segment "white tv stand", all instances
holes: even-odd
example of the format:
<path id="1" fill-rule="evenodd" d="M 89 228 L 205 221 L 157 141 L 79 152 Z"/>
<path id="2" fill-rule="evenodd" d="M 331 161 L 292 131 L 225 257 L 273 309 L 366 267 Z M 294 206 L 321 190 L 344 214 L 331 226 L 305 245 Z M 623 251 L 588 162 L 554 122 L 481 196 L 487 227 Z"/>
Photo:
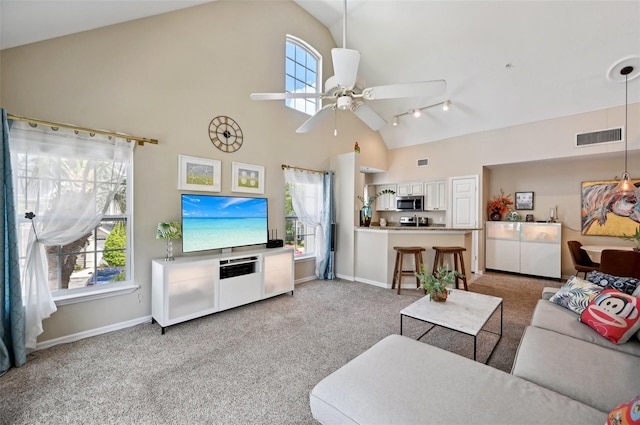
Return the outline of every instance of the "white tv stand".
<path id="1" fill-rule="evenodd" d="M 275 248 L 246 251 L 241 251 L 204 256 L 178 257 L 173 261 L 158 259 L 152 261 L 152 321 L 159 322 L 163 335 L 167 326 L 289 292 L 293 295 L 294 287 L 294 265 L 292 248 Z"/>

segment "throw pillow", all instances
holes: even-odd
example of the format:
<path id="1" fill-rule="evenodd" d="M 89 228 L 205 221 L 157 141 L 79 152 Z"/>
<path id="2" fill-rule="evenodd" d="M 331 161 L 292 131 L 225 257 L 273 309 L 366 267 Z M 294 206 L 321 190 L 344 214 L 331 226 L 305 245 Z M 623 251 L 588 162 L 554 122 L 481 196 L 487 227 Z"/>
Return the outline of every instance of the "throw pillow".
<path id="1" fill-rule="evenodd" d="M 600 286 L 575 276 L 571 276 L 567 281 L 549 300 L 552 302 L 571 310 L 578 314 L 582 313 L 592 299 L 604 289 Z"/>
<path id="2" fill-rule="evenodd" d="M 608 415 L 606 425 L 640 425 L 640 395 L 634 399 L 621 404 L 612 410 Z"/>
<path id="3" fill-rule="evenodd" d="M 611 289 L 605 289 L 591 301 L 587 307 L 580 316 L 580 320 L 595 330 L 600 334 L 615 344 L 621 344 L 627 342 L 640 328 L 640 298 L 636 297 Z"/>
<path id="4" fill-rule="evenodd" d="M 592 271 L 587 276 L 587 280 L 600 286 L 607 288 L 615 289 L 630 295 L 633 294 L 636 289 L 640 284 L 640 279 L 629 277 L 619 277 L 596 271 Z"/>

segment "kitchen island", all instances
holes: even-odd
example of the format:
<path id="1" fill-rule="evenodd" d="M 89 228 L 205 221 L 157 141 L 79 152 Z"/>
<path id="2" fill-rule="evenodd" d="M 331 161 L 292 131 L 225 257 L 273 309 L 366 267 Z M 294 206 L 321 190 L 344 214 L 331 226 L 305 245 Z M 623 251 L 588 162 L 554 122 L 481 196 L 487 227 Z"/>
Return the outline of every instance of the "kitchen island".
<path id="1" fill-rule="evenodd" d="M 424 247 L 423 260 L 428 270 L 432 270 L 435 252 L 431 247 L 435 246 L 459 246 L 464 247 L 468 250 L 463 255 L 468 278 L 470 278 L 472 251 L 472 231 L 481 229 L 465 229 L 436 226 L 415 227 L 393 226 L 382 227 L 374 226 L 370 227 L 355 227 L 355 280 L 366 283 L 387 288 L 391 288 L 396 253 L 393 246 L 415 246 Z M 403 288 L 416 288 L 415 279 L 408 276 L 402 278 Z M 413 258 L 405 257 L 404 270 L 414 269 Z M 450 262 L 450 257 L 445 260 Z"/>

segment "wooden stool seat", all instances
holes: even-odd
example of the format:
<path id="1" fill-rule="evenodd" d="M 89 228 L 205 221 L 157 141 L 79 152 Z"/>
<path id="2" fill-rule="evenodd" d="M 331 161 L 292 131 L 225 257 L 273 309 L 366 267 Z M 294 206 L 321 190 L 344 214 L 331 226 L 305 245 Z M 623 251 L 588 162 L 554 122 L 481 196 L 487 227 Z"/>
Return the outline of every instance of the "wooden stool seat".
<path id="1" fill-rule="evenodd" d="M 452 254 L 453 256 L 454 265 L 453 270 L 458 272 L 462 276 L 456 277 L 455 284 L 457 290 L 459 287 L 459 281 L 462 281 L 463 285 L 465 291 L 468 290 L 465 266 L 462 253 L 467 249 L 463 247 L 453 246 L 434 246 L 435 254 L 433 268 L 434 273 L 438 268 L 444 264 L 445 254 Z"/>
<path id="2" fill-rule="evenodd" d="M 421 271 L 423 262 L 422 259 L 422 253 L 426 249 L 422 247 L 395 247 L 393 248 L 396 252 L 396 256 L 392 282 L 392 289 L 395 289 L 397 282 L 397 293 L 400 294 L 401 285 L 403 276 L 408 276 L 415 277 L 417 288 L 420 287 L 420 281 L 413 273 Z M 415 270 L 403 270 L 403 255 L 414 255 Z"/>

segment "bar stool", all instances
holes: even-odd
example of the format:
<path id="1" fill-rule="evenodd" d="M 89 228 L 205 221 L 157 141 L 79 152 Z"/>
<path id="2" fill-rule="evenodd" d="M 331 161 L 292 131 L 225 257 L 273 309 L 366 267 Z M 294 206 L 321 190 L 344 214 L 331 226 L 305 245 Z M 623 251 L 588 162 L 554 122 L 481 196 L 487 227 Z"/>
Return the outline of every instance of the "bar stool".
<path id="1" fill-rule="evenodd" d="M 396 252 L 396 256 L 394 269 L 392 283 L 392 289 L 395 289 L 397 282 L 397 293 L 400 294 L 402 280 L 402 276 L 410 276 L 415 277 L 415 272 L 421 272 L 423 262 L 422 259 L 422 253 L 426 249 L 422 247 L 395 247 L 393 248 Z M 403 270 L 403 255 L 414 255 L 415 270 Z M 416 276 L 416 283 L 417 287 L 420 287 L 420 281 Z"/>
<path id="2" fill-rule="evenodd" d="M 455 285 L 457 290 L 459 286 L 458 282 L 462 281 L 464 285 L 464 291 L 468 290 L 466 274 L 463 257 L 462 253 L 467 249 L 463 247 L 447 246 L 434 246 L 435 254 L 433 268 L 434 273 L 438 268 L 444 264 L 445 254 L 453 254 L 454 267 L 453 270 L 461 274 L 461 277 L 456 276 Z"/>

